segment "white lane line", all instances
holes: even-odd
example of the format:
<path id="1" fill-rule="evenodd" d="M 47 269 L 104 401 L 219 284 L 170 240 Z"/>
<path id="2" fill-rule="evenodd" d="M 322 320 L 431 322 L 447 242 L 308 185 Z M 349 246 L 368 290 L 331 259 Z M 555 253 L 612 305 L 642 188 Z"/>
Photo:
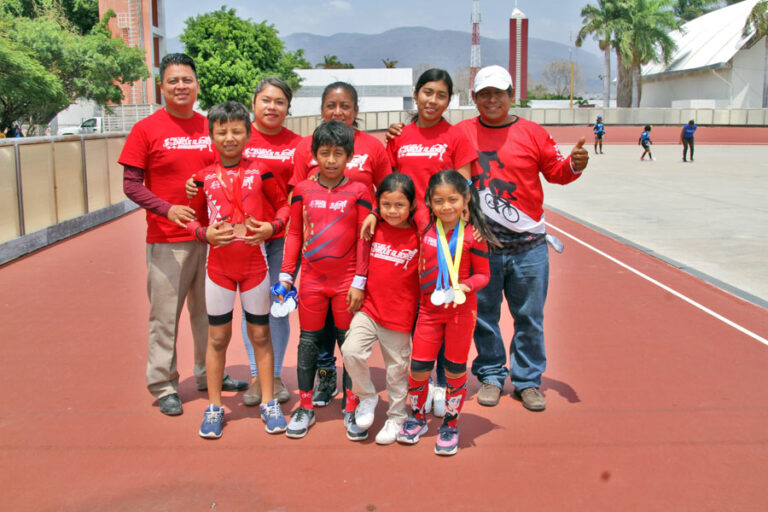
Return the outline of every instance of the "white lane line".
<path id="1" fill-rule="evenodd" d="M 768 346 L 768 340 L 717 313 L 683 294 L 665 285 L 636 269 L 602 251 L 573 235 L 547 222 L 546 225 L 609 260 L 677 297 L 735 329 L 767 346 Z"/>

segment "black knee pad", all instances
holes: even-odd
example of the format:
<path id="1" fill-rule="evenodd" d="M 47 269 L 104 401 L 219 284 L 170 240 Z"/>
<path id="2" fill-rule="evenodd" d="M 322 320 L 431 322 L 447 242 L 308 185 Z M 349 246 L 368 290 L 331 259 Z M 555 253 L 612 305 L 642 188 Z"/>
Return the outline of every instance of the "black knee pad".
<path id="1" fill-rule="evenodd" d="M 444 365 L 446 371 L 455 374 L 459 374 L 466 373 L 467 367 L 466 362 L 462 363 L 457 363 L 446 359 Z"/>
<path id="2" fill-rule="evenodd" d="M 431 372 L 434 366 L 435 361 L 425 361 L 411 360 L 411 371 L 415 373 Z"/>
<path id="3" fill-rule="evenodd" d="M 228 323 L 232 322 L 233 316 L 233 312 L 231 311 L 222 315 L 208 315 L 208 320 L 210 325 L 217 326 L 224 325 Z"/>
<path id="4" fill-rule="evenodd" d="M 262 315 L 252 314 L 245 311 L 244 312 L 246 322 L 253 325 L 257 325 L 261 326 L 269 324 L 269 314 Z"/>

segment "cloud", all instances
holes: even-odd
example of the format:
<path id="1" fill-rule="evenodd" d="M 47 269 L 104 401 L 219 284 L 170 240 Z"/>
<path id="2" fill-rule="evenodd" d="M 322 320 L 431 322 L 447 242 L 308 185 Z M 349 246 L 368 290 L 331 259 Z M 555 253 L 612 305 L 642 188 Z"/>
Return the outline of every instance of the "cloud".
<path id="1" fill-rule="evenodd" d="M 352 7 L 350 3 L 344 0 L 331 0 L 330 3 L 331 6 L 339 10 L 352 10 Z"/>

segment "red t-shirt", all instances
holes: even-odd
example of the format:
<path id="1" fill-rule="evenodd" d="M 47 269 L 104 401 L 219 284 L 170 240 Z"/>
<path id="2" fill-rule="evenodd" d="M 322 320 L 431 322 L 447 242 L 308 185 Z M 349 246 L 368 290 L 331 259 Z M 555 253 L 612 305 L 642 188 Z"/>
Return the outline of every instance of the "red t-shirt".
<path id="1" fill-rule="evenodd" d="M 472 163 L 473 182 L 480 195 L 480 205 L 485 216 L 506 229 L 516 232 L 545 233 L 543 210 L 543 191 L 540 178 L 540 173 L 551 183 L 566 184 L 578 178 L 580 174 L 573 171 L 570 165 L 570 157 L 564 157 L 555 142 L 545 129 L 536 123 L 518 117 L 507 125 L 496 127 L 485 126 L 478 117 L 459 122 L 456 127 L 462 129 L 478 152 L 479 158 Z"/>
<path id="2" fill-rule="evenodd" d="M 287 196 L 289 189 L 288 183 L 293 174 L 294 164 L 294 152 L 302 137 L 288 129 L 282 128 L 278 134 L 272 135 L 264 134 L 252 127 L 251 137 L 244 150 L 243 157 L 249 159 L 253 159 L 259 162 L 262 172 L 271 172 L 283 191 Z M 271 206 L 267 204 L 267 214 L 273 216 L 275 212 L 270 210 Z M 271 238 L 274 239 L 284 236 L 284 232 Z"/>
<path id="3" fill-rule="evenodd" d="M 474 227 L 466 223 L 464 231 L 464 237 L 462 247 L 462 257 L 459 269 L 459 282 L 468 286 L 471 291 L 466 294 L 467 301 L 458 308 L 466 308 L 477 309 L 477 302 L 476 291 L 485 286 L 490 281 L 490 272 L 488 250 L 485 240 L 481 242 L 474 239 Z M 435 290 L 438 273 L 438 259 L 437 252 L 439 248 L 437 230 L 435 225 L 431 225 L 421 236 L 421 251 L 419 265 L 421 294 L 422 292 L 421 308 L 425 311 L 444 307 L 433 305 L 430 299 L 431 293 Z M 445 233 L 447 239 L 451 240 L 453 229 Z M 451 282 L 443 284 L 450 286 Z"/>
<path id="4" fill-rule="evenodd" d="M 208 133 L 208 122 L 205 117 L 197 113 L 187 120 L 170 115 L 166 110 L 162 109 L 135 124 L 127 138 L 118 162 L 123 165 L 144 169 L 144 185 L 152 193 L 161 199 L 175 205 L 188 205 L 184 183 L 195 172 L 213 163 L 214 155 Z M 187 241 L 194 239 L 186 230 L 166 218 L 147 211 L 147 243 L 161 243 Z"/>
<path id="5" fill-rule="evenodd" d="M 384 147 L 381 141 L 366 133 L 355 129 L 354 153 L 352 159 L 347 163 L 345 175 L 352 180 L 363 183 L 370 191 L 372 198 L 375 194 L 374 187 L 378 185 L 387 174 L 391 173 L 391 167 Z M 318 167 L 311 150 L 312 136 L 307 136 L 298 144 L 294 157 L 294 172 L 290 184 L 294 186 L 317 172 Z"/>
<path id="6" fill-rule="evenodd" d="M 380 222 L 377 226 L 370 247 L 367 276 L 365 301 L 361 309 L 378 324 L 386 328 L 401 332 L 412 332 L 419 300 L 419 283 L 418 266 L 419 236 L 416 227 L 402 228 L 394 227 L 385 222 Z"/>
<path id="7" fill-rule="evenodd" d="M 443 119 L 437 125 L 427 128 L 420 128 L 414 123 L 410 123 L 403 128 L 401 135 L 390 140 L 387 146 L 388 155 L 392 167 L 400 172 L 409 176 L 413 179 L 415 187 L 417 211 L 426 211 L 424 200 L 428 182 L 431 176 L 442 170 L 449 169 L 457 169 L 477 159 L 477 154 L 464 133 Z"/>

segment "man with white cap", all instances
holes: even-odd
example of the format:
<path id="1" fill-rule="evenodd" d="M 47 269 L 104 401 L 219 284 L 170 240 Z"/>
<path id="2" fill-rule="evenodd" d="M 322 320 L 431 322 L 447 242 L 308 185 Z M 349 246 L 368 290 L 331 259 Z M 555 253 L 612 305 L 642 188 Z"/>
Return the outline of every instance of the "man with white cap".
<path id="1" fill-rule="evenodd" d="M 478 292 L 478 319 L 474 335 L 478 355 L 472 366 L 472 372 L 482 383 L 477 402 L 491 407 L 498 404 L 506 376 L 510 375 L 516 394 L 528 410 L 543 411 L 547 403 L 541 391 L 541 378 L 546 366 L 543 330 L 543 310 L 548 287 L 549 265 L 543 208 L 543 193 L 539 174 L 552 183 L 566 184 L 578 178 L 587 165 L 589 156 L 583 146 L 585 139 L 581 138 L 567 158 L 561 154 L 556 143 L 540 125 L 509 113 L 513 95 L 512 78 L 506 69 L 496 65 L 483 68 L 476 74 L 472 95 L 480 116 L 458 123 L 477 151 L 479 158 L 472 163 L 473 184 L 478 189 L 481 206 L 489 226 L 501 243 L 501 247 L 490 247 L 491 280 L 489 284 Z M 506 369 L 507 357 L 499 325 L 503 293 L 516 326 L 510 349 L 510 369 Z"/>

